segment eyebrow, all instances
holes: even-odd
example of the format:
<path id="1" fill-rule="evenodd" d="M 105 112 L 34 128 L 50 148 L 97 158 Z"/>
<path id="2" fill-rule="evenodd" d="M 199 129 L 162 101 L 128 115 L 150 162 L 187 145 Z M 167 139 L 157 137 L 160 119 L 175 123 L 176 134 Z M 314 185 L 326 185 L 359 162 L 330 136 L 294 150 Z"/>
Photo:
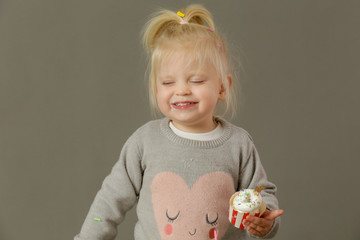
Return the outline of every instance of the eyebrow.
<path id="1" fill-rule="evenodd" d="M 165 80 L 169 79 L 173 79 L 175 78 L 171 75 L 166 75 L 162 76 L 160 75 L 156 78 L 159 80 Z"/>

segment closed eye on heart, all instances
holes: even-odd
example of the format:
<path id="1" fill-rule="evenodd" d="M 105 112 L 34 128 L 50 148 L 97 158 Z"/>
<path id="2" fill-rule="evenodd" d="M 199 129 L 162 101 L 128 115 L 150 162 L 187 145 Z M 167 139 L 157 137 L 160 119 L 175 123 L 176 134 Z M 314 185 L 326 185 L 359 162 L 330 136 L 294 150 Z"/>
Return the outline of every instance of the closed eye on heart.
<path id="1" fill-rule="evenodd" d="M 209 216 L 210 215 L 206 214 L 206 222 L 211 225 L 214 226 L 217 224 L 218 218 L 218 213 L 216 213 L 216 219 L 215 220 L 211 220 L 210 221 Z"/>
<path id="2" fill-rule="evenodd" d="M 168 219 L 169 222 L 171 223 L 178 218 L 178 217 L 180 213 L 180 211 L 178 211 L 178 212 L 174 217 L 170 216 L 169 217 L 168 208 L 166 211 L 166 215 Z"/>

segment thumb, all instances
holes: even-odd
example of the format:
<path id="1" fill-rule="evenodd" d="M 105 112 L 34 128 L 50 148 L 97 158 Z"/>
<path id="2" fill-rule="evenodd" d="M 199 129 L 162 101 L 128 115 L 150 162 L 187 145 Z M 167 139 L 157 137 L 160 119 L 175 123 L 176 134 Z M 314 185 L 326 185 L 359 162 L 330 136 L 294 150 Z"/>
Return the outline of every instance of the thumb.
<path id="1" fill-rule="evenodd" d="M 274 220 L 276 218 L 280 216 L 284 213 L 284 210 L 280 210 L 282 209 L 279 210 L 265 211 L 263 215 L 262 214 L 262 218 L 270 220 Z"/>

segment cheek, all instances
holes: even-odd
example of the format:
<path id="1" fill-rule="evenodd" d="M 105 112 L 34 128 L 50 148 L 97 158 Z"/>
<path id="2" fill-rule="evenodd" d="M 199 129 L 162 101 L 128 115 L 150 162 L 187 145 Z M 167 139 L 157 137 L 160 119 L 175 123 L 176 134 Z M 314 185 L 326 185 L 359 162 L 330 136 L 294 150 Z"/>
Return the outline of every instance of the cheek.
<path id="1" fill-rule="evenodd" d="M 218 95 L 215 91 L 207 92 L 202 95 L 202 99 L 206 100 L 208 104 L 212 105 L 216 105 L 217 102 L 219 98 L 219 93 Z"/>
<path id="2" fill-rule="evenodd" d="M 160 109 L 160 110 L 165 109 L 168 107 L 169 107 L 169 101 L 170 101 L 168 96 L 164 95 L 165 94 L 158 93 L 156 96 L 157 104 Z"/>
<path id="3" fill-rule="evenodd" d="M 214 239 L 215 237 L 215 228 L 212 228 L 209 232 L 209 237 L 210 239 Z"/>
<path id="4" fill-rule="evenodd" d="M 173 228 L 171 224 L 168 224 L 166 225 L 164 231 L 165 229 L 165 234 L 167 235 L 171 235 L 173 231 Z"/>

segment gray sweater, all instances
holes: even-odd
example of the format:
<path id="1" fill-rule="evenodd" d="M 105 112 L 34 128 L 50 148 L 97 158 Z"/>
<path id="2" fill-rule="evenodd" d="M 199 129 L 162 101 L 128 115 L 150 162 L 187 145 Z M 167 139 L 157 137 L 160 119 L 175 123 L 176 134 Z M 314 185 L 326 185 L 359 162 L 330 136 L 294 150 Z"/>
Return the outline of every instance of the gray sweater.
<path id="1" fill-rule="evenodd" d="M 134 132 L 124 145 L 119 158 L 111 172 L 105 179 L 93 202 L 79 234 L 75 236 L 75 240 L 106 240 L 115 239 L 117 232 L 117 225 L 123 221 L 126 212 L 137 203 L 137 210 L 138 222 L 136 223 L 134 237 L 137 240 L 174 239 L 180 240 L 191 239 L 204 240 L 213 238 L 214 227 L 218 233 L 218 239 L 233 240 L 248 239 L 249 233 L 245 230 L 238 229 L 231 225 L 228 219 L 229 201 L 232 194 L 242 188 L 254 188 L 263 184 L 266 189 L 260 192 L 269 210 L 278 209 L 278 202 L 275 196 L 276 186 L 268 181 L 252 139 L 246 131 L 222 119 L 218 119 L 224 129 L 223 134 L 220 138 L 210 141 L 199 141 L 182 138 L 173 133 L 169 126 L 169 119 L 164 118 L 149 122 Z M 264 238 L 269 238 L 275 235 L 279 226 L 279 218 L 277 218 L 271 230 Z"/>

